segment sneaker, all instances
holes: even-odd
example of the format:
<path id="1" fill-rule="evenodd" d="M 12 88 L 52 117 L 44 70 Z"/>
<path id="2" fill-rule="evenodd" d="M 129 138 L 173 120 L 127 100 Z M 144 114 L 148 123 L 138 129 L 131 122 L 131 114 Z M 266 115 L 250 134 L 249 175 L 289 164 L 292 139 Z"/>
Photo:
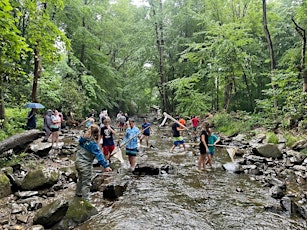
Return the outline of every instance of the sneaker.
<path id="1" fill-rule="evenodd" d="M 48 140 L 44 139 L 40 142 L 48 142 Z"/>

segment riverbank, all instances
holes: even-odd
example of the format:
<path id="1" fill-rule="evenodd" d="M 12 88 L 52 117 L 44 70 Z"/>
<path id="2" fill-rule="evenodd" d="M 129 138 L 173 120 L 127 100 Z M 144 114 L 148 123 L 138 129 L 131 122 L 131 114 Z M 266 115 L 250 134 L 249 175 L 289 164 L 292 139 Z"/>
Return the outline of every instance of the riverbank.
<path id="1" fill-rule="evenodd" d="M 124 223 L 128 224 L 126 229 L 145 227 L 147 218 L 149 225 L 158 229 L 163 225 L 154 224 L 159 218 L 166 227 L 174 228 L 179 227 L 179 223 L 195 228 L 202 226 L 199 218 L 196 214 L 201 212 L 213 219 L 211 223 L 207 220 L 208 229 L 222 229 L 219 227 L 233 225 L 235 229 L 239 229 L 247 222 L 252 226 L 261 225 L 266 228 L 280 226 L 281 222 L 290 229 L 304 229 L 304 217 L 298 215 L 298 213 L 290 212 L 295 203 L 304 208 L 306 187 L 305 178 L 306 160 L 304 156 L 298 158 L 299 152 L 282 149 L 280 159 L 260 156 L 251 150 L 258 148 L 251 143 L 257 142 L 258 146 L 266 145 L 264 138 L 259 143 L 259 137 L 255 137 L 252 141 L 247 142 L 242 135 L 230 138 L 222 136 L 223 144 L 228 145 L 236 145 L 242 153 L 234 158 L 238 167 L 236 172 L 225 171 L 224 165 L 231 160 L 223 148 L 219 149 L 215 157 L 214 170 L 199 173 L 195 170 L 198 156 L 198 149 L 189 144 L 188 153 L 176 148 L 174 154 L 168 153 L 172 142 L 169 126 L 159 129 L 155 124 L 156 133 L 151 139 L 152 148 L 145 150 L 142 146 L 138 159 L 138 163 L 146 163 L 151 166 L 153 165 L 160 170 L 158 175 L 137 176 L 128 171 L 128 165 L 121 165 L 115 158 L 112 164 L 113 172 L 107 174 L 97 173 L 104 176 L 102 182 L 95 184 L 96 188 L 92 195 L 92 202 L 98 209 L 98 216 L 89 222 L 83 224 L 84 229 L 99 229 L 100 222 L 111 228 L 115 226 L 120 227 Z M 60 149 L 49 149 L 48 154 L 40 156 L 38 152 L 29 154 L 29 158 L 12 171 L 20 174 L 16 178 L 26 175 L 40 165 L 49 170 L 56 169 L 60 171 L 59 176 L 54 184 L 48 188 L 17 191 L 12 188 L 13 194 L 1 200 L 1 224 L 3 229 L 33 229 L 33 217 L 42 207 L 54 200 L 73 198 L 76 176 L 74 169 L 74 156 L 79 130 L 66 130 L 61 137 L 63 145 Z M 117 199 L 104 199 L 103 191 L 111 181 L 114 186 L 114 181 L 119 185 L 123 185 L 125 189 Z M 135 224 L 130 217 L 130 211 L 141 214 L 136 218 Z M 270 188 L 280 188 L 282 193 L 276 193 Z M 186 215 L 187 212 L 192 214 L 181 220 L 179 216 Z M 253 215 L 254 221 L 248 220 L 248 215 Z M 240 221 L 236 224 L 230 217 L 236 218 Z M 260 221 L 263 217 L 266 221 L 265 225 Z M 274 198 L 272 194 L 283 194 Z M 302 172 L 298 171 L 300 162 Z M 297 173 L 301 174 L 299 183 Z M 166 217 L 167 213 L 171 215 L 170 219 Z M 156 214 L 154 210 L 158 211 L 162 215 Z M 184 137 L 189 142 L 189 136 Z M 172 169 L 171 173 L 165 169 Z M 287 189 L 283 188 L 285 183 Z M 121 216 L 121 220 L 116 215 Z M 223 222 L 218 223 L 218 219 Z M 175 221 L 172 225 L 171 220 Z"/>

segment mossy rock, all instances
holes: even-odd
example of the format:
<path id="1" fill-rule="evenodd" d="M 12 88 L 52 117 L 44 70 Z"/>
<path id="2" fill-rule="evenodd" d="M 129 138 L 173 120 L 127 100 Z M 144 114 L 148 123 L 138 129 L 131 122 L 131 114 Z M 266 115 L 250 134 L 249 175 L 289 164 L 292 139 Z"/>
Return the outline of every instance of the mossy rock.
<path id="1" fill-rule="evenodd" d="M 60 229 L 70 229 L 75 226 L 85 222 L 85 221 L 89 220 L 92 216 L 97 214 L 98 212 L 96 208 L 89 202 L 83 199 L 78 197 L 74 197 L 71 201 L 68 209 L 65 216 L 63 218 L 57 225 L 52 228 L 53 230 Z"/>
<path id="2" fill-rule="evenodd" d="M 2 198 L 7 196 L 11 194 L 11 184 L 9 179 L 4 173 L 0 173 L 0 198 Z"/>
<path id="3" fill-rule="evenodd" d="M 35 170 L 28 172 L 23 181 L 22 180 L 21 188 L 25 190 L 29 190 L 45 188 L 51 187 L 53 185 L 58 181 L 59 177 L 59 173 L 57 170 L 45 169 L 46 170 L 38 169 L 40 170 Z"/>
<path id="4" fill-rule="evenodd" d="M 37 212 L 33 220 L 33 224 L 37 224 L 42 225 L 46 228 L 50 228 L 60 221 L 66 213 L 68 208 L 69 202 L 63 199 L 59 199 L 45 206 Z"/>

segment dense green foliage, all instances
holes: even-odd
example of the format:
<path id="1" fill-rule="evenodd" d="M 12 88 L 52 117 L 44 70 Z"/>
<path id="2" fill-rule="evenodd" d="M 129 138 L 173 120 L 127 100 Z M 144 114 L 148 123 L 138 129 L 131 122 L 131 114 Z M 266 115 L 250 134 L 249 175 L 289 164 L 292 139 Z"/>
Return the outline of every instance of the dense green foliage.
<path id="1" fill-rule="evenodd" d="M 272 129 L 277 126 L 286 128 L 305 127 L 307 122 L 307 94 L 302 92 L 305 61 L 302 57 L 303 51 L 301 35 L 297 31 L 297 24 L 303 30 L 307 30 L 307 1 L 267 1 L 267 19 L 273 45 L 276 68 L 272 72 L 267 40 L 263 28 L 262 13 L 262 2 L 255 0 L 234 0 L 230 1 L 218 0 L 149 0 L 138 6 L 127 0 L 106 1 L 92 0 L 88 1 L 72 0 L 32 1 L 0 0 L 0 42 L 0 100 L 1 104 L 0 118 L 9 120 L 10 114 L 5 112 L 5 108 L 22 108 L 26 102 L 36 99 L 48 108 L 61 110 L 65 114 L 72 110 L 79 117 L 85 117 L 91 109 L 99 111 L 106 108 L 113 116 L 120 110 L 133 114 L 145 114 L 151 105 L 158 105 L 167 111 L 185 116 L 202 115 L 212 111 L 218 112 L 225 111 L 214 120 L 220 129 L 231 135 L 258 123 Z M 240 111 L 248 117 L 243 125 L 232 125 L 228 121 L 234 119 L 230 111 Z M 21 130 L 12 128 L 9 121 L 4 121 L 4 133 L 8 135 Z M 18 112 L 18 116 L 26 117 L 26 113 Z"/>

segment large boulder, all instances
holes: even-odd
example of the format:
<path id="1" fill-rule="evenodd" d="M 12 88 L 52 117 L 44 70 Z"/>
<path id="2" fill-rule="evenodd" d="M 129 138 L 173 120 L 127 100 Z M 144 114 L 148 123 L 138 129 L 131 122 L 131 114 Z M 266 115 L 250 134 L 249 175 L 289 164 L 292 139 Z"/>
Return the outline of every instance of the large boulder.
<path id="1" fill-rule="evenodd" d="M 47 156 L 52 147 L 52 143 L 48 142 L 42 142 L 40 141 L 42 140 L 38 139 L 34 141 L 30 144 L 30 146 L 29 147 L 31 151 L 33 151 L 36 155 L 43 156 Z"/>
<path id="2" fill-rule="evenodd" d="M 261 146 L 254 148 L 253 147 L 253 152 L 257 155 L 259 155 L 268 158 L 272 158 L 279 159 L 283 157 L 282 152 L 278 149 L 277 145 L 271 144 L 267 144 L 262 146 Z"/>
<path id="3" fill-rule="evenodd" d="M 36 224 L 44 226 L 46 228 L 50 228 L 60 221 L 64 216 L 65 216 L 68 209 L 68 201 L 64 199 L 59 199 L 45 206 L 37 212 L 33 220 L 33 224 L 36 225 Z"/>
<path id="4" fill-rule="evenodd" d="M 78 197 L 75 197 L 71 200 L 70 200 L 68 208 L 65 214 L 59 223 L 58 223 L 51 229 L 58 230 L 56 229 L 61 230 L 71 229 L 77 225 L 82 223 L 88 220 L 94 215 L 98 214 L 98 210 L 89 202 L 83 199 Z"/>
<path id="5" fill-rule="evenodd" d="M 23 190 L 33 190 L 45 188 L 48 188 L 55 184 L 59 179 L 59 171 L 56 169 L 49 168 L 51 169 L 41 169 L 30 171 L 29 171 L 21 182 L 21 185 L 20 185 Z"/>

